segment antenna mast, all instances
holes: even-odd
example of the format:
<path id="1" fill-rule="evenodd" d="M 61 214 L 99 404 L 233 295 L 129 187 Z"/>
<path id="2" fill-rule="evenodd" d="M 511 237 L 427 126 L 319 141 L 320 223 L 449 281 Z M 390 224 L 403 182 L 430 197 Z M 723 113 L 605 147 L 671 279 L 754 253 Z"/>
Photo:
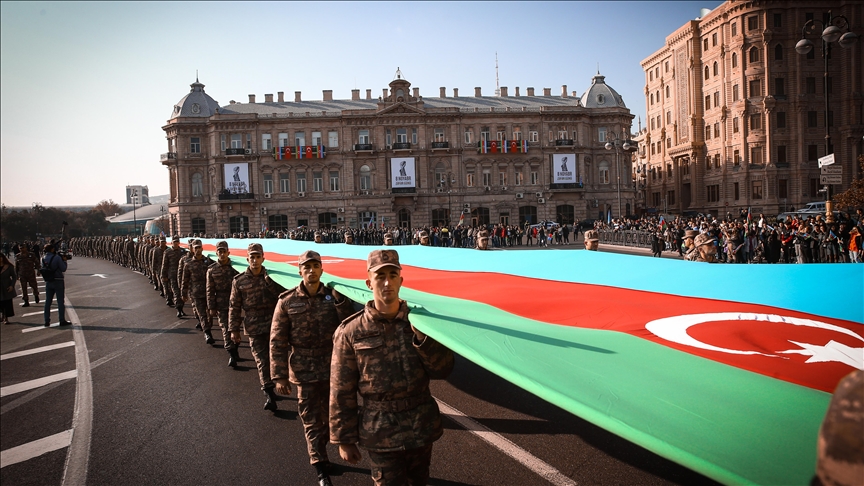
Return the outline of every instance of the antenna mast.
<path id="1" fill-rule="evenodd" d="M 500 90 L 498 72 L 498 63 L 497 52 L 496 50 L 495 57 L 496 81 L 496 85 L 495 96 L 498 97 L 500 96 Z"/>

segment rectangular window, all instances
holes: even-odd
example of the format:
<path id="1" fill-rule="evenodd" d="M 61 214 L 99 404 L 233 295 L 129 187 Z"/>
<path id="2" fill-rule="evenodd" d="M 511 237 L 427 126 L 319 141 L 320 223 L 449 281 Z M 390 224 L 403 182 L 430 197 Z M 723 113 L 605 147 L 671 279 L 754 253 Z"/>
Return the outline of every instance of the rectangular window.
<path id="1" fill-rule="evenodd" d="M 518 170 L 515 174 L 515 186 L 519 186 L 523 185 L 524 180 L 524 176 L 523 172 L 519 171 Z"/>
<path id="2" fill-rule="evenodd" d="M 271 134 L 262 134 L 261 150 L 268 151 L 272 149 L 272 143 Z"/>
<path id="3" fill-rule="evenodd" d="M 435 128 L 434 131 L 434 136 L 433 141 L 436 142 L 444 142 L 445 140 L 445 136 L 444 129 L 442 128 Z"/>
<path id="4" fill-rule="evenodd" d="M 733 133 L 738 133 L 739 131 L 739 119 L 738 117 L 734 117 L 732 121 L 733 123 Z"/>
<path id="5" fill-rule="evenodd" d="M 513 140 L 518 141 L 522 140 L 521 127 L 514 127 L 513 130 L 512 134 Z"/>
<path id="6" fill-rule="evenodd" d="M 732 22 L 731 25 L 731 36 L 733 36 L 733 37 L 737 35 L 737 24 L 736 22 Z"/>
<path id="7" fill-rule="evenodd" d="M 200 153 L 201 152 L 201 148 L 200 137 L 192 137 L 190 140 L 190 152 L 194 154 Z"/>
<path id="8" fill-rule="evenodd" d="M 498 131 L 496 136 L 497 136 L 496 140 L 501 141 L 506 139 L 506 132 L 502 131 Z"/>
<path id="9" fill-rule="evenodd" d="M 490 131 L 489 127 L 482 127 L 481 130 L 480 134 L 482 142 L 483 141 L 490 141 Z"/>
<path id="10" fill-rule="evenodd" d="M 539 176 L 538 172 L 534 171 L 530 171 L 530 177 L 531 185 L 538 185 L 539 183 Z"/>
<path id="11" fill-rule="evenodd" d="M 707 125 L 705 128 L 705 136 L 706 140 L 707 140 L 711 139 L 712 129 L 711 130 L 711 125 Z"/>
<path id="12" fill-rule="evenodd" d="M 599 127 L 598 130 L 598 141 L 601 142 L 606 142 L 606 127 Z"/>
<path id="13" fill-rule="evenodd" d="M 808 161 L 816 161 L 818 158 L 818 146 L 815 144 L 811 144 L 809 145 L 808 146 Z"/>
<path id="14" fill-rule="evenodd" d="M 468 128 L 466 128 L 464 134 L 464 143 L 466 144 L 470 144 L 472 143 L 473 133 L 472 129 Z"/>
<path id="15" fill-rule="evenodd" d="M 242 138 L 242 134 L 232 134 L 231 137 L 231 148 L 239 149 L 243 149 Z"/>
<path id="16" fill-rule="evenodd" d="M 715 107 L 716 107 L 720 106 L 719 91 L 713 94 L 713 103 Z"/>
<path id="17" fill-rule="evenodd" d="M 657 208 L 658 207 L 659 207 L 661 203 L 660 192 L 654 192 L 653 191 L 652 196 L 653 207 Z"/>
<path id="18" fill-rule="evenodd" d="M 489 170 L 484 170 L 482 174 L 483 178 L 483 185 L 486 186 L 491 186 L 491 174 Z"/>
<path id="19" fill-rule="evenodd" d="M 711 99 L 710 95 L 706 96 L 705 95 L 704 101 L 705 107 L 705 111 L 710 110 L 711 106 Z"/>
<path id="20" fill-rule="evenodd" d="M 297 192 L 306 192 L 307 185 L 306 184 L 306 172 L 299 172 L 296 174 Z"/>
<path id="21" fill-rule="evenodd" d="M 285 147 L 289 145 L 288 138 L 288 134 L 286 133 L 279 133 L 278 135 L 278 139 L 279 147 Z"/>
<path id="22" fill-rule="evenodd" d="M 273 178 L 272 174 L 264 174 L 263 176 L 264 188 L 264 193 L 267 194 L 272 194 L 273 190 Z"/>
<path id="23" fill-rule="evenodd" d="M 773 26 L 776 28 L 781 28 L 782 26 L 782 14 L 780 13 L 774 13 L 773 16 Z"/>
<path id="24" fill-rule="evenodd" d="M 733 152 L 733 165 L 735 166 L 739 166 L 741 162 L 740 151 L 741 150 L 735 149 Z"/>
<path id="25" fill-rule="evenodd" d="M 712 47 L 713 47 L 717 46 L 717 42 L 718 38 L 717 33 L 713 33 L 712 36 Z"/>
<path id="26" fill-rule="evenodd" d="M 669 205 L 674 205 L 675 203 L 675 191 L 673 190 L 669 190 L 671 191 L 667 191 L 667 200 Z"/>
<path id="27" fill-rule="evenodd" d="M 762 128 L 761 119 L 761 113 L 755 113 L 750 115 L 750 129 L 753 130 L 757 130 Z"/>
<path id="28" fill-rule="evenodd" d="M 567 140 L 568 138 L 568 132 L 565 130 L 559 130 L 558 133 L 558 139 L 561 140 Z"/>
<path id="29" fill-rule="evenodd" d="M 333 192 L 339 192 L 339 171 L 329 171 L 330 191 Z"/>
<path id="30" fill-rule="evenodd" d="M 752 199 L 763 199 L 763 181 L 759 180 L 754 180 L 752 186 Z"/>
<path id="31" fill-rule="evenodd" d="M 829 95 L 833 94 L 833 78 L 829 76 L 826 81 L 828 94 Z"/>
<path id="32" fill-rule="evenodd" d="M 811 177 L 809 187 L 810 185 L 810 192 L 811 196 L 815 197 L 819 193 L 820 185 L 820 179 L 818 178 L 812 178 Z"/>
<path id="33" fill-rule="evenodd" d="M 666 169 L 668 178 L 672 178 L 673 174 L 673 172 L 672 165 L 667 163 L 666 165 Z"/>
<path id="34" fill-rule="evenodd" d="M 808 94 L 815 94 L 816 90 L 816 78 L 814 77 L 806 77 L 805 80 L 805 93 Z"/>
<path id="35" fill-rule="evenodd" d="M 295 140 L 295 146 L 304 146 L 306 145 L 305 138 L 305 132 L 301 131 L 297 131 L 294 136 Z"/>
<path id="36" fill-rule="evenodd" d="M 466 174 L 466 187 L 474 187 L 475 185 L 475 174 L 472 172 L 470 172 Z"/>
<path id="37" fill-rule="evenodd" d="M 719 202 L 719 185 L 708 185 L 707 188 L 707 202 Z"/>
<path id="38" fill-rule="evenodd" d="M 732 97 L 733 101 L 737 101 L 739 98 L 739 87 L 736 83 L 736 85 L 733 85 L 732 93 Z"/>
<path id="39" fill-rule="evenodd" d="M 786 113 L 784 112 L 777 112 L 776 115 L 776 128 L 780 129 L 782 128 L 786 128 Z"/>
<path id="40" fill-rule="evenodd" d="M 290 193 L 290 175 L 286 173 L 280 173 L 279 177 L 280 185 L 280 193 Z"/>
<path id="41" fill-rule="evenodd" d="M 774 94 L 777 96 L 785 96 L 785 79 L 783 78 L 775 78 L 775 90 Z"/>
<path id="42" fill-rule="evenodd" d="M 312 141 L 311 145 L 316 147 L 322 145 L 322 133 L 319 131 L 313 131 L 312 133 L 312 137 L 311 139 Z"/>
<path id="43" fill-rule="evenodd" d="M 400 128 L 396 130 L 396 143 L 408 143 L 408 138 L 407 129 L 403 128 Z"/>
<path id="44" fill-rule="evenodd" d="M 829 127 L 833 127 L 834 126 L 833 119 L 833 110 L 829 110 L 827 114 L 828 116 L 828 125 Z"/>
<path id="45" fill-rule="evenodd" d="M 757 79 L 749 81 L 749 97 L 754 97 L 762 95 L 761 90 L 761 80 Z"/>
<path id="46" fill-rule="evenodd" d="M 358 133 L 358 144 L 369 144 L 370 142 L 370 134 L 369 130 L 359 130 Z"/>
<path id="47" fill-rule="evenodd" d="M 736 201 L 740 199 L 740 195 L 739 182 L 734 182 L 733 185 L 734 200 L 736 200 Z"/>
<path id="48" fill-rule="evenodd" d="M 599 171 L 600 183 L 601 184 L 609 184 L 610 179 L 609 170 L 609 169 L 605 167 L 601 167 Z"/>
<path id="49" fill-rule="evenodd" d="M 817 111 L 808 111 L 807 117 L 808 121 L 808 128 L 816 128 L 817 126 Z"/>
<path id="50" fill-rule="evenodd" d="M 506 187 L 508 185 L 508 181 L 507 172 L 505 171 L 500 171 L 499 174 L 499 185 L 502 186 Z"/>
<path id="51" fill-rule="evenodd" d="M 538 142 L 539 138 L 539 136 L 538 131 L 530 131 L 529 134 L 529 142 Z"/>
<path id="52" fill-rule="evenodd" d="M 413 144 L 417 144 L 418 142 L 418 132 L 416 128 L 412 128 L 411 131 L 411 143 Z"/>
<path id="53" fill-rule="evenodd" d="M 758 16 L 751 16 L 747 18 L 747 22 L 748 30 L 754 30 L 758 29 Z"/>
<path id="54" fill-rule="evenodd" d="M 226 149 L 226 135 L 222 134 L 221 137 L 221 151 L 223 151 L 223 153 Z"/>
<path id="55" fill-rule="evenodd" d="M 788 179 L 778 179 L 778 196 L 780 199 L 784 199 L 788 198 Z"/>
<path id="56" fill-rule="evenodd" d="M 750 163 L 760 165 L 763 163 L 763 147 L 751 147 L 751 156 Z"/>
<path id="57" fill-rule="evenodd" d="M 333 148 L 338 148 L 339 146 L 339 140 L 338 131 L 329 131 L 328 134 L 328 147 Z"/>
<path id="58" fill-rule="evenodd" d="M 777 158 L 776 162 L 779 163 L 784 164 L 788 162 L 787 159 L 787 147 L 784 145 L 781 145 L 777 146 Z"/>
<path id="59" fill-rule="evenodd" d="M 246 149 L 252 149 L 252 134 L 246 134 Z"/>
<path id="60" fill-rule="evenodd" d="M 313 171 L 313 192 L 323 192 L 323 172 L 319 171 Z"/>
<path id="61" fill-rule="evenodd" d="M 392 133 L 390 129 L 386 129 L 385 134 L 385 143 L 388 147 L 392 145 Z"/>

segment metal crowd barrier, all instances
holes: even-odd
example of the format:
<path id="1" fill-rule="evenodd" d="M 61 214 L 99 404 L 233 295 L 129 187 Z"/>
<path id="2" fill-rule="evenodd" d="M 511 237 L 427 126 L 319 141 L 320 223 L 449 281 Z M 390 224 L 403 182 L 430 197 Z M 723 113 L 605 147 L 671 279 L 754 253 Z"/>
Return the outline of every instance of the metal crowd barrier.
<path id="1" fill-rule="evenodd" d="M 626 230 L 622 231 L 604 230 L 599 230 L 600 243 L 627 247 L 646 248 L 651 249 L 651 239 L 652 233 L 647 231 L 639 230 Z"/>

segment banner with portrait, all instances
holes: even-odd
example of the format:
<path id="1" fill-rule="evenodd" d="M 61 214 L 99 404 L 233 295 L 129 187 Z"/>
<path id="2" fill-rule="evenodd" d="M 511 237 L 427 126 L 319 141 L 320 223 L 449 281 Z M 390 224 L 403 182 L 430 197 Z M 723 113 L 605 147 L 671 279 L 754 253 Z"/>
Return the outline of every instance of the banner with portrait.
<path id="1" fill-rule="evenodd" d="M 245 194 L 251 192 L 251 186 L 249 180 L 249 163 L 237 163 L 227 164 L 224 164 L 224 179 L 225 189 L 232 194 Z"/>
<path id="2" fill-rule="evenodd" d="M 406 157 L 404 158 L 391 158 L 391 186 L 393 189 L 408 188 L 416 188 L 415 157 Z"/>
<path id="3" fill-rule="evenodd" d="M 553 184 L 573 184 L 578 182 L 577 179 L 576 154 L 552 154 L 552 164 Z"/>

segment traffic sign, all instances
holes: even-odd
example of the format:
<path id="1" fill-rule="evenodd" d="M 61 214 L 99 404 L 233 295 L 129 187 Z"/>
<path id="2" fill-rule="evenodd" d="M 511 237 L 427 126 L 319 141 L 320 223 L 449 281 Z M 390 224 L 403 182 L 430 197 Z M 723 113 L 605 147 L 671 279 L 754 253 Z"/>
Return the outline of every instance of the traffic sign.
<path id="1" fill-rule="evenodd" d="M 835 162 L 834 154 L 833 153 L 822 157 L 818 159 L 818 164 L 819 168 L 825 166 L 834 164 Z"/>
<path id="2" fill-rule="evenodd" d="M 820 175 L 820 184 L 842 184 L 842 175 L 836 174 L 829 175 Z"/>
<path id="3" fill-rule="evenodd" d="M 830 165 L 821 167 L 821 175 L 842 175 L 843 171 L 842 165 Z"/>

